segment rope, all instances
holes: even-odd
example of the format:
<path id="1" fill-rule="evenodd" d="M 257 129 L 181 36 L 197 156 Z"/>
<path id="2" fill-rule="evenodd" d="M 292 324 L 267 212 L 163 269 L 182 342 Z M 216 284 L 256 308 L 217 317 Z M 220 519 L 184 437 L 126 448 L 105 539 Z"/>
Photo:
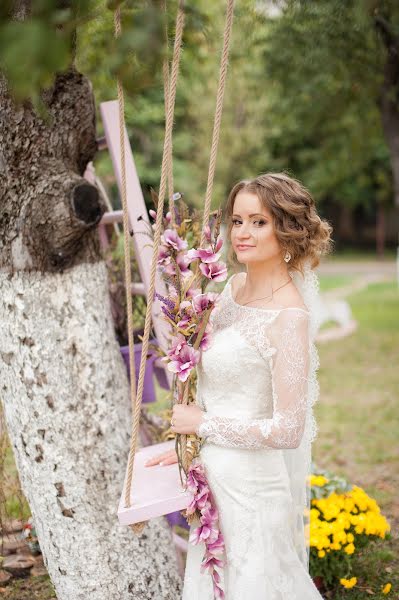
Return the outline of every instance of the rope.
<path id="1" fill-rule="evenodd" d="M 132 414 L 134 413 L 136 402 L 136 384 L 134 354 L 133 349 L 134 345 L 133 330 L 133 317 L 131 287 L 131 272 L 130 249 L 129 222 L 127 206 L 127 198 L 125 152 L 124 129 L 124 96 L 123 89 L 119 76 L 117 80 L 119 119 L 120 146 L 121 162 L 121 183 L 122 191 L 121 195 L 123 212 L 124 254 L 125 258 L 125 280 L 128 326 L 129 361 L 130 375 L 130 391 Z M 118 38 L 121 34 L 121 24 L 120 7 L 118 7 L 114 14 L 115 37 Z"/>
<path id="2" fill-rule="evenodd" d="M 176 28 L 169 97 L 167 103 L 167 111 L 159 195 L 155 228 L 152 260 L 150 274 L 150 281 L 147 299 L 147 305 L 143 338 L 137 393 L 136 400 L 133 385 L 131 394 L 133 417 L 131 443 L 127 469 L 127 477 L 125 493 L 125 508 L 129 507 L 131 503 L 130 495 L 137 439 L 138 436 L 146 359 L 148 347 L 155 287 L 155 278 L 163 215 L 163 211 L 166 187 L 167 170 L 173 121 L 177 81 L 180 58 L 181 43 L 184 24 L 184 1 L 180 0 L 176 24 Z M 120 35 L 121 28 L 120 21 L 120 12 L 118 8 L 115 13 L 115 30 L 116 36 Z M 143 529 L 145 522 L 132 525 L 132 529 L 138 533 Z M 120 115 L 123 108 L 123 89 L 120 95 L 118 85 L 118 97 L 120 108 Z M 126 292 L 130 295 L 130 288 L 126 277 Z M 130 256 L 127 252 L 128 262 L 130 268 Z M 128 327 L 133 328 L 128 317 Z M 134 370 L 130 379 L 134 379 Z M 124 194 L 122 189 L 122 198 Z"/>
<path id="3" fill-rule="evenodd" d="M 228 0 L 227 5 L 222 54 L 221 59 L 216 105 L 210 160 L 204 208 L 203 225 L 200 247 L 202 248 L 205 243 L 205 226 L 208 224 L 215 171 L 218 146 L 224 97 L 225 85 L 227 72 L 229 51 L 234 11 L 234 0 Z"/>
<path id="4" fill-rule="evenodd" d="M 175 225 L 175 207 L 173 193 L 174 188 L 173 169 L 173 140 L 171 135 L 167 160 L 168 164 L 167 168 L 168 174 L 168 187 L 169 209 L 171 213 L 171 225 Z M 168 62 L 169 46 L 168 36 L 167 13 L 167 9 L 166 0 L 164 1 L 165 21 L 165 29 L 166 51 L 166 57 L 163 64 L 164 95 L 165 113 L 165 123 L 167 116 L 168 109 L 169 85 L 169 66 Z"/>

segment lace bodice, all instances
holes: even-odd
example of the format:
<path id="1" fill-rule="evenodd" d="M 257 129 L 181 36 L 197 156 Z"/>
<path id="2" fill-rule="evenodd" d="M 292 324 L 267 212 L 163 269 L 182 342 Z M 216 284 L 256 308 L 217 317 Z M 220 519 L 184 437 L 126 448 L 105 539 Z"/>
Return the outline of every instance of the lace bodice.
<path id="1" fill-rule="evenodd" d="M 197 402 L 205 411 L 197 432 L 206 442 L 228 447 L 254 449 L 288 449 L 297 448 L 301 442 L 306 422 L 310 356 L 309 321 L 309 311 L 299 307 L 271 308 L 241 306 L 234 300 L 231 282 L 234 275 L 227 282 L 217 305 L 211 314 L 210 322 L 212 326 L 210 346 L 203 352 L 197 370 Z"/>

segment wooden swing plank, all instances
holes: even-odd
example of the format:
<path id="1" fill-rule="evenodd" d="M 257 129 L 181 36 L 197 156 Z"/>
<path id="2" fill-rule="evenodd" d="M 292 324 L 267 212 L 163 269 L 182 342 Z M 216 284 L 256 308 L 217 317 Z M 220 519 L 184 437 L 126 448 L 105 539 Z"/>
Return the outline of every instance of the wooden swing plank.
<path id="1" fill-rule="evenodd" d="M 191 500 L 191 494 L 182 487 L 177 463 L 165 466 L 155 465 L 147 468 L 144 463 L 152 457 L 175 448 L 175 440 L 165 442 L 144 447 L 137 450 L 135 456 L 130 499 L 131 507 L 125 508 L 125 494 L 127 475 L 126 474 L 118 509 L 118 520 L 123 525 L 128 525 L 164 515 L 186 508 Z"/>

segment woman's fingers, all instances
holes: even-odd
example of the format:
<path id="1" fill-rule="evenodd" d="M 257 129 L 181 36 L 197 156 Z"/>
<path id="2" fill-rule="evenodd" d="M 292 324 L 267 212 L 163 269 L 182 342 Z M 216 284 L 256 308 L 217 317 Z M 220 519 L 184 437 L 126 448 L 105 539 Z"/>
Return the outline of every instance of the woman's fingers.
<path id="1" fill-rule="evenodd" d="M 156 464 L 166 465 L 173 464 L 177 462 L 177 457 L 175 449 L 168 451 L 161 454 L 157 455 L 146 461 L 145 466 L 149 466 L 158 465 Z"/>

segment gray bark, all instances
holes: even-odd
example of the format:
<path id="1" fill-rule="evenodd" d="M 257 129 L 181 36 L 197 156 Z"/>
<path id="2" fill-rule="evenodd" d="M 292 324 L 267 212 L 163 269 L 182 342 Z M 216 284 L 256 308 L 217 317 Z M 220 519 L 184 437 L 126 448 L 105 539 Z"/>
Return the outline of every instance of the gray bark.
<path id="1" fill-rule="evenodd" d="M 110 311 L 106 267 L 102 262 L 77 266 L 63 274 L 41 274 L 37 272 L 0 273 L 0 365 L 0 392 L 7 426 L 23 490 L 29 503 L 48 570 L 59 600 L 177 599 L 181 587 L 169 525 L 164 518 L 151 520 L 139 537 L 128 527 L 120 527 L 116 514 L 128 454 L 131 414 L 129 406 L 127 376 L 115 338 Z"/>

